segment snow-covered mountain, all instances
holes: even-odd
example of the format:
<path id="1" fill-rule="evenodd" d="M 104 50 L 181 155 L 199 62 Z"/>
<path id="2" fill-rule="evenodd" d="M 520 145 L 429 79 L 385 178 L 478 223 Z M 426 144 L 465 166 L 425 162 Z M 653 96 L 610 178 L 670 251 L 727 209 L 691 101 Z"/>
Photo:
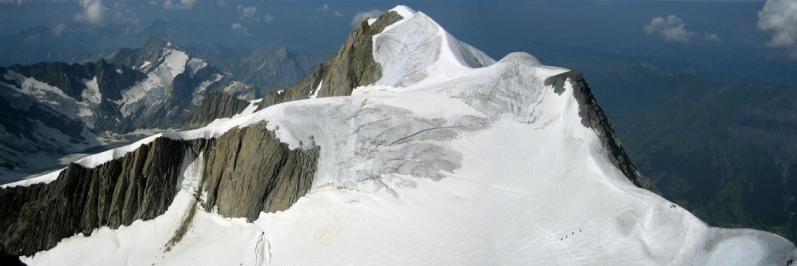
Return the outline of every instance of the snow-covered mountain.
<path id="1" fill-rule="evenodd" d="M 21 260 L 32 265 L 68 264 L 91 265 L 419 265 L 789 265 L 797 256 L 794 244 L 779 236 L 756 230 L 711 228 L 689 212 L 650 191 L 645 178 L 636 172 L 584 80 L 575 71 L 544 65 L 527 53 L 512 53 L 497 61 L 453 37 L 426 15 L 400 5 L 376 19 L 363 22 L 354 31 L 335 57 L 293 88 L 271 94 L 230 118 L 217 119 L 204 128 L 156 135 L 124 147 L 89 156 L 54 173 L 0 188 L 1 253 L 25 256 Z"/>
<path id="2" fill-rule="evenodd" d="M 229 75 L 220 71 L 204 59 L 193 57 L 185 51 L 177 47 L 171 42 L 151 37 L 142 48 L 134 49 L 122 49 L 109 59 L 111 63 L 127 66 L 146 74 L 145 78 L 134 86 L 125 89 L 119 96 L 111 100 L 118 105 L 121 115 L 127 126 L 135 129 L 156 127 L 163 128 L 178 128 L 190 118 L 194 107 L 199 105 L 205 97 L 216 92 L 224 92 L 241 98 L 250 99 L 255 96 L 255 87 L 235 80 Z"/>
<path id="3" fill-rule="evenodd" d="M 204 98 L 221 91 L 245 99 L 254 97 L 255 87 L 233 80 L 231 76 L 220 71 L 203 59 L 193 57 L 169 42 L 153 38 L 148 41 L 144 47 L 135 49 L 123 49 L 107 60 L 101 60 L 95 63 L 71 64 L 55 62 L 30 65 L 16 65 L 6 68 L 0 68 L 0 100 L 5 116 L 0 119 L 0 161 L 2 181 L 12 180 L 18 176 L 51 169 L 58 165 L 60 157 L 74 153 L 82 153 L 119 142 L 129 144 L 128 138 L 142 135 L 124 136 L 130 133 L 143 133 L 171 128 L 181 128 L 191 120 L 202 122 L 216 117 L 192 117 Z M 214 115 L 213 110 L 204 110 L 203 114 Z"/>

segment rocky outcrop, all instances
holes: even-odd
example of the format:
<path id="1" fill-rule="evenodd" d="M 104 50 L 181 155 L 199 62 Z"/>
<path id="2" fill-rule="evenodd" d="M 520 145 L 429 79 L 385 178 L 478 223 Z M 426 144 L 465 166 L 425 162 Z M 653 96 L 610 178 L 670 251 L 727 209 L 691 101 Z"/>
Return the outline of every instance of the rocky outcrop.
<path id="1" fill-rule="evenodd" d="M 176 186 L 185 149 L 183 142 L 160 138 L 118 159 L 93 168 L 86 168 L 77 164 L 70 164 L 53 183 L 0 189 L 0 235 L 0 254 L 31 255 L 38 251 L 51 248 L 62 239 L 79 233 L 90 234 L 93 230 L 102 226 L 117 228 L 122 225 L 128 225 L 139 219 L 148 220 L 162 214 L 170 204 L 176 192 Z"/>
<path id="2" fill-rule="evenodd" d="M 0 107 L 8 117 L 0 119 L 0 184 L 14 181 L 26 176 L 64 166 L 59 159 L 70 154 L 86 153 L 128 143 L 131 139 L 127 134 L 142 129 L 159 129 L 182 128 L 188 124 L 195 129 L 216 118 L 231 116 L 233 111 L 240 112 L 245 102 L 228 98 L 222 99 L 211 97 L 214 93 L 224 92 L 236 98 L 251 99 L 260 94 L 258 88 L 232 79 L 230 75 L 222 72 L 204 59 L 195 58 L 168 41 L 152 38 L 143 47 L 134 49 L 124 48 L 110 58 L 82 64 L 69 64 L 57 62 L 40 63 L 32 65 L 16 65 L 6 68 L 0 67 Z M 200 106 L 203 99 L 209 97 L 213 106 Z"/>
<path id="3" fill-rule="evenodd" d="M 580 72 L 574 71 L 569 71 L 558 75 L 550 77 L 545 80 L 545 85 L 554 87 L 554 92 L 561 94 L 564 90 L 565 82 L 570 80 L 573 87 L 575 97 L 579 105 L 579 113 L 582 125 L 595 130 L 601 140 L 601 144 L 607 153 L 612 164 L 616 167 L 638 187 L 657 192 L 656 188 L 650 180 L 640 174 L 629 158 L 613 128 L 611 123 L 593 95 L 590 88 Z"/>
<path id="4" fill-rule="evenodd" d="M 159 138 L 119 158 L 89 169 L 78 164 L 70 164 L 61 172 L 57 180 L 47 184 L 0 188 L 0 254 L 20 256 L 27 255 L 54 247 L 61 239 L 80 233 L 91 234 L 94 229 L 104 226 L 115 228 L 130 224 L 134 221 L 152 219 L 164 213 L 173 200 L 180 187 L 182 165 L 184 156 L 208 158 L 204 161 L 204 171 L 200 189 L 208 195 L 201 204 L 208 210 L 218 210 L 219 214 L 228 217 L 245 217 L 250 220 L 256 219 L 261 211 L 274 211 L 286 209 L 309 190 L 313 180 L 319 148 L 315 146 L 292 150 L 286 144 L 282 143 L 262 123 L 241 129 L 233 129 L 216 139 L 178 140 Z"/>
<path id="5" fill-rule="evenodd" d="M 230 117 L 243 111 L 249 104 L 249 102 L 236 98 L 224 92 L 217 92 L 203 99 L 200 105 L 192 112 L 192 116 L 183 128 L 189 129 L 201 127 L 209 123 L 218 118 L 223 118 Z"/>
<path id="6" fill-rule="evenodd" d="M 143 47 L 135 49 L 131 48 L 123 48 L 116 52 L 109 60 L 113 64 L 125 65 L 136 69 L 145 72 L 149 71 L 156 66 L 155 64 L 161 57 L 163 53 L 163 48 L 171 44 L 167 41 L 159 38 L 153 38 L 148 39 Z"/>
<path id="7" fill-rule="evenodd" d="M 323 64 L 318 66 L 314 72 L 294 86 L 288 89 L 277 91 L 273 91 L 266 94 L 258 104 L 259 108 L 260 109 L 277 104 L 297 100 L 306 99 L 310 97 L 321 81 L 326 70 L 326 65 Z"/>
<path id="8" fill-rule="evenodd" d="M 256 220 L 261 211 L 269 212 L 285 210 L 308 191 L 311 187 L 316 168 L 319 148 L 290 150 L 286 144 L 281 142 L 262 124 L 233 130 L 214 140 L 213 148 L 207 153 L 203 177 L 203 191 L 207 196 L 203 203 L 207 211 L 216 209 L 220 215 L 230 217 L 245 217 L 250 221 Z"/>
<path id="9" fill-rule="evenodd" d="M 96 64 L 96 68 L 94 75 L 97 79 L 98 87 L 103 98 L 114 101 L 122 99 L 122 91 L 147 78 L 145 74 L 123 65 L 118 65 L 109 63 L 104 60 L 99 60 Z"/>
<path id="10" fill-rule="evenodd" d="M 371 25 L 366 20 L 359 24 L 352 32 L 344 44 L 329 62 L 318 66 L 312 74 L 294 86 L 283 91 L 271 92 L 265 96 L 263 101 L 259 103 L 260 108 L 284 102 L 309 98 L 314 95 L 318 97 L 343 96 L 351 95 L 354 88 L 376 82 L 381 76 L 381 66 L 373 59 L 373 48 L 372 37 L 383 31 L 385 27 L 403 18 L 395 11 L 389 11 L 378 18 Z"/>
<path id="11" fill-rule="evenodd" d="M 369 25 L 367 21 L 361 22 L 358 27 L 354 29 L 347 40 L 330 62 L 324 77 L 324 83 L 321 89 L 318 93 L 319 97 L 336 96 L 346 96 L 351 95 L 352 90 L 358 86 L 370 84 L 377 81 L 381 76 L 381 65 L 375 62 L 373 55 L 373 48 L 372 37 L 377 34 L 382 32 L 384 28 L 393 23 L 402 19 L 400 15 L 394 11 L 390 11 L 379 17 L 373 24 Z"/>
<path id="12" fill-rule="evenodd" d="M 122 65 L 111 64 L 101 59 L 95 63 L 75 64 L 69 64 L 61 62 L 47 62 L 30 65 L 12 65 L 8 69 L 0 68 L 0 77 L 9 70 L 20 74 L 25 77 L 29 77 L 45 83 L 61 90 L 64 94 L 69 96 L 78 101 L 84 101 L 83 96 L 83 91 L 87 89 L 86 82 L 91 80 L 96 77 L 100 92 L 106 99 L 115 100 L 121 99 L 121 91 L 146 78 L 144 74 Z M 18 87 L 22 85 L 12 81 L 5 81 Z"/>
<path id="13" fill-rule="evenodd" d="M 22 169 L 44 171 L 47 164 L 39 159 L 42 154 L 64 154 L 68 152 L 74 152 L 75 146 L 88 145 L 95 141 L 86 134 L 89 130 L 82 121 L 70 118 L 52 110 L 43 105 L 39 105 L 29 98 L 21 97 L 14 98 L 12 93 L 8 90 L 0 92 L 0 120 L 0 173 L 5 169 L 12 171 L 18 171 Z M 14 175 L 8 176 L 4 174 L 0 177 L 0 184 L 15 180 Z M 4 89 L 0 85 L 0 90 Z"/>
<path id="14" fill-rule="evenodd" d="M 51 63 L 39 63 L 31 65 L 14 65 L 8 68 L 27 77 L 31 77 L 55 87 L 59 88 L 67 95 L 77 100 L 81 100 L 81 93 L 86 87 L 84 82 L 93 78 L 94 66 L 91 64 L 84 65 L 76 64 L 70 64 L 59 62 Z"/>
<path id="15" fill-rule="evenodd" d="M 206 195 L 199 200 L 205 210 L 217 212 L 226 217 L 244 217 L 251 221 L 257 219 L 260 213 L 287 209 L 311 188 L 320 149 L 312 145 L 292 150 L 267 129 L 264 122 L 249 127 L 231 130 L 216 139 L 180 140 L 159 138 L 119 158 L 89 169 L 78 164 L 69 164 L 54 182 L 23 187 L 0 188 L 0 236 L 0 254 L 28 255 L 54 247 L 61 239 L 80 233 L 87 234 L 102 226 L 117 228 L 137 220 L 148 220 L 164 213 L 178 191 L 184 157 L 203 158 L 202 180 L 197 195 Z M 401 18 L 396 12 L 383 14 L 374 24 L 361 23 L 353 32 L 342 48 L 329 62 L 318 67 L 315 72 L 292 88 L 266 96 L 262 106 L 306 98 L 315 95 L 320 97 L 350 95 L 353 88 L 375 82 L 381 75 L 381 69 L 372 56 L 371 37 Z M 110 66 L 122 65 L 142 75 L 118 82 L 120 86 L 141 79 L 147 70 L 146 63 L 154 64 L 162 55 L 163 48 L 171 44 L 160 39 L 151 39 L 142 49 L 124 49 L 110 59 L 111 64 L 101 62 L 98 80 L 100 87 L 120 79 L 109 78 L 114 72 Z M 242 111 L 249 103 L 224 93 L 207 96 L 187 124 L 191 127 L 198 127 L 219 117 L 231 116 Z M 183 99 L 192 99 L 187 91 L 179 88 L 193 88 L 211 76 L 214 68 L 208 68 L 208 74 L 202 71 L 176 76 L 172 92 Z M 89 74 L 78 76 L 75 87 L 82 86 L 74 94 L 85 89 L 85 78 L 90 79 Z M 107 95 L 116 100 L 121 95 L 108 91 Z M 189 106 L 190 102 L 186 102 L 174 106 Z M 186 111 L 168 109 L 170 113 Z"/>

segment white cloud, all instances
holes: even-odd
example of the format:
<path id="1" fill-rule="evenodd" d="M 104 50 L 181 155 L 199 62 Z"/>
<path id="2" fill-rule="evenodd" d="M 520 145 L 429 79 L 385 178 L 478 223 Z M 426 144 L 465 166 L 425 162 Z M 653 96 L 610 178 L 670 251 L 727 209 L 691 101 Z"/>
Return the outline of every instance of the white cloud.
<path id="1" fill-rule="evenodd" d="M 262 21 L 267 24 L 270 24 L 274 22 L 275 18 L 273 15 L 267 13 L 263 16 Z"/>
<path id="2" fill-rule="evenodd" d="M 82 9 L 80 12 L 76 13 L 74 17 L 75 21 L 90 24 L 101 24 L 105 18 L 105 13 L 109 10 L 102 4 L 102 0 L 80 0 L 80 6 Z"/>
<path id="3" fill-rule="evenodd" d="M 248 28 L 240 23 L 232 23 L 230 29 L 234 32 L 245 35 L 251 35 L 248 30 Z"/>
<path id="4" fill-rule="evenodd" d="M 125 1 L 114 1 L 92 0 L 79 0 L 77 2 L 81 9 L 79 12 L 75 13 L 73 17 L 74 21 L 85 24 L 102 25 L 114 23 L 123 23 L 136 25 L 140 23 L 140 21 L 136 13 L 132 11 L 132 9 L 128 7 Z M 63 1 L 61 0 L 50 0 L 53 1 Z"/>
<path id="5" fill-rule="evenodd" d="M 338 10 L 334 10 L 331 6 L 327 4 L 324 4 L 318 9 L 322 12 L 330 12 L 333 16 L 338 17 L 343 17 L 343 14 Z"/>
<path id="6" fill-rule="evenodd" d="M 709 34 L 705 35 L 705 41 L 717 42 L 721 41 L 721 39 L 719 35 L 717 34 Z"/>
<path id="7" fill-rule="evenodd" d="M 351 22 L 350 22 L 352 26 L 356 26 L 363 21 L 369 18 L 374 18 L 379 16 L 383 13 L 381 10 L 375 9 L 371 9 L 373 10 L 369 10 L 356 13 L 352 18 Z"/>
<path id="8" fill-rule="evenodd" d="M 103 5 L 101 0 L 80 0 L 79 3 L 82 9 L 81 12 L 74 14 L 74 20 L 79 22 L 91 24 L 100 24 L 103 22 L 106 15 L 105 14 L 108 9 Z"/>
<path id="9" fill-rule="evenodd" d="M 797 59 L 797 1 L 791 0 L 768 0 L 759 14 L 758 28 L 762 30 L 771 32 L 773 34 L 772 38 L 769 42 L 769 46 L 784 48 L 789 50 L 792 59 Z"/>
<path id="10" fill-rule="evenodd" d="M 54 36 L 58 37 L 62 36 L 64 32 L 66 29 L 66 25 L 62 24 L 59 24 L 54 27 L 53 26 L 52 32 Z"/>
<path id="11" fill-rule="evenodd" d="M 236 10 L 240 13 L 241 19 L 254 19 L 257 12 L 257 8 L 253 6 L 251 6 L 247 7 L 242 5 L 237 5 Z"/>
<path id="12" fill-rule="evenodd" d="M 648 34 L 658 35 L 668 42 L 689 42 L 690 38 L 693 33 L 688 31 L 685 24 L 682 19 L 675 15 L 671 15 L 666 17 L 654 17 L 644 28 L 645 32 Z"/>
<path id="13" fill-rule="evenodd" d="M 257 22 L 261 22 L 266 24 L 270 24 L 274 22 L 275 17 L 268 13 L 262 16 L 257 15 L 258 10 L 256 7 L 252 6 L 237 5 L 236 10 L 240 15 L 240 21 Z"/>
<path id="14" fill-rule="evenodd" d="M 168 0 L 164 1 L 163 6 L 166 9 L 192 9 L 196 4 L 198 0 Z"/>

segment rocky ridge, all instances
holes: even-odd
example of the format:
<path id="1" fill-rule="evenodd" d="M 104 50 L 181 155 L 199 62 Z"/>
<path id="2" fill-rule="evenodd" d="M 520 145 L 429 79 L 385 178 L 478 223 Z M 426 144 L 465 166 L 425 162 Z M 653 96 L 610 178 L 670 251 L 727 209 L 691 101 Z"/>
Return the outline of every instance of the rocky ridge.
<path id="1" fill-rule="evenodd" d="M 90 153 L 92 149 L 127 143 L 127 134 L 141 130 L 158 131 L 171 128 L 199 127 L 203 123 L 241 111 L 242 98 L 252 99 L 258 92 L 255 87 L 235 80 L 203 59 L 193 57 L 170 42 L 151 37 L 142 48 L 124 48 L 112 56 L 93 63 L 71 64 L 56 62 L 27 65 L 14 65 L 7 68 L 0 68 L 0 103 L 5 103 L 2 107 L 8 115 L 0 119 L 0 150 L 4 151 L 0 157 L 0 183 L 5 183 L 27 175 L 55 168 L 60 164 L 61 157 L 76 153 Z M 218 92 L 227 93 L 230 97 L 217 96 Z M 228 104 L 219 104 L 222 99 Z M 209 101 L 203 104 L 207 96 Z"/>
<path id="2" fill-rule="evenodd" d="M 244 217 L 251 221 L 257 218 L 260 213 L 284 210 L 310 189 L 319 149 L 311 146 L 292 150 L 267 130 L 263 124 L 232 130 L 215 139 L 177 140 L 161 137 L 117 159 L 89 168 L 74 163 L 70 164 L 61 172 L 56 180 L 50 183 L 0 188 L 0 225 L 4 228 L 0 232 L 0 253 L 8 255 L 28 256 L 53 247 L 62 239 L 79 233 L 90 235 L 94 229 L 104 226 L 112 228 L 128 225 L 137 220 L 147 220 L 157 217 L 166 211 L 186 177 L 183 172 L 188 164 L 199 158 L 203 169 L 195 195 L 208 195 L 198 199 L 206 211 L 214 210 L 225 217 Z"/>

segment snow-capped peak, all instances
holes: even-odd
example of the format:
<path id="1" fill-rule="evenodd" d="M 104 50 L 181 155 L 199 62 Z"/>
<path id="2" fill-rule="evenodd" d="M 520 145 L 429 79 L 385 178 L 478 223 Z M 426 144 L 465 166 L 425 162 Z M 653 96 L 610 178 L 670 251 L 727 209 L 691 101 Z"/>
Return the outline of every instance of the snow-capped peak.
<path id="1" fill-rule="evenodd" d="M 190 229 L 171 253 L 163 252 L 164 230 L 178 232 L 179 219 L 198 203 L 191 196 L 208 191 L 181 190 L 172 207 L 161 217 L 114 231 L 105 229 L 86 236 L 74 236 L 52 249 L 24 259 L 31 263 L 92 260 L 100 264 L 225 264 L 236 262 L 260 265 L 266 256 L 270 265 L 367 264 L 435 265 L 446 264 L 499 264 L 592 265 L 597 264 L 670 265 L 782 265 L 797 256 L 794 244 L 775 235 L 758 231 L 711 228 L 687 211 L 653 193 L 634 185 L 614 163 L 604 141 L 609 137 L 589 123 L 608 123 L 583 82 L 566 69 L 546 66 L 527 53 L 511 53 L 498 62 L 456 39 L 425 14 L 399 5 L 392 10 L 404 17 L 373 37 L 374 60 L 382 66 L 382 77 L 373 85 L 357 88 L 351 97 L 317 98 L 274 105 L 255 112 L 255 107 L 228 119 L 219 119 L 202 129 L 166 133 L 162 136 L 180 140 L 219 137 L 227 131 L 265 121 L 278 139 L 293 149 L 320 146 L 312 189 L 286 211 L 261 215 L 254 223 L 223 219 L 212 213 L 196 211 Z M 89 168 L 119 157 L 156 137 L 78 161 Z M 209 153 L 185 164 L 189 179 L 202 180 L 195 171 Z M 144 239 L 153 245 L 109 245 L 104 243 L 139 243 Z"/>
<path id="2" fill-rule="evenodd" d="M 401 16 L 406 19 L 409 19 L 413 17 L 416 12 L 416 11 L 409 7 L 404 5 L 397 5 L 389 10 L 397 13 Z"/>
<path id="3" fill-rule="evenodd" d="M 405 6 L 398 6 L 388 11 L 398 13 L 402 19 L 386 27 L 383 32 L 373 37 L 374 51 L 374 60 L 382 66 L 382 78 L 375 84 L 389 86 L 404 87 L 421 82 L 432 82 L 450 79 L 461 75 L 471 69 L 490 65 L 496 61 L 484 53 L 456 39 L 432 19 L 423 13 L 415 11 Z"/>
<path id="4" fill-rule="evenodd" d="M 169 41 L 159 51 L 160 57 L 153 62 L 145 61 L 139 66 L 139 70 L 143 71 L 147 74 L 147 78 L 136 85 L 124 91 L 122 99 L 115 102 L 121 105 L 122 114 L 126 117 L 131 115 L 143 106 L 152 104 L 160 100 L 166 95 L 174 80 L 179 75 L 184 74 L 192 76 L 202 69 L 208 66 L 207 60 L 193 57 L 185 51 L 178 48 Z"/>

